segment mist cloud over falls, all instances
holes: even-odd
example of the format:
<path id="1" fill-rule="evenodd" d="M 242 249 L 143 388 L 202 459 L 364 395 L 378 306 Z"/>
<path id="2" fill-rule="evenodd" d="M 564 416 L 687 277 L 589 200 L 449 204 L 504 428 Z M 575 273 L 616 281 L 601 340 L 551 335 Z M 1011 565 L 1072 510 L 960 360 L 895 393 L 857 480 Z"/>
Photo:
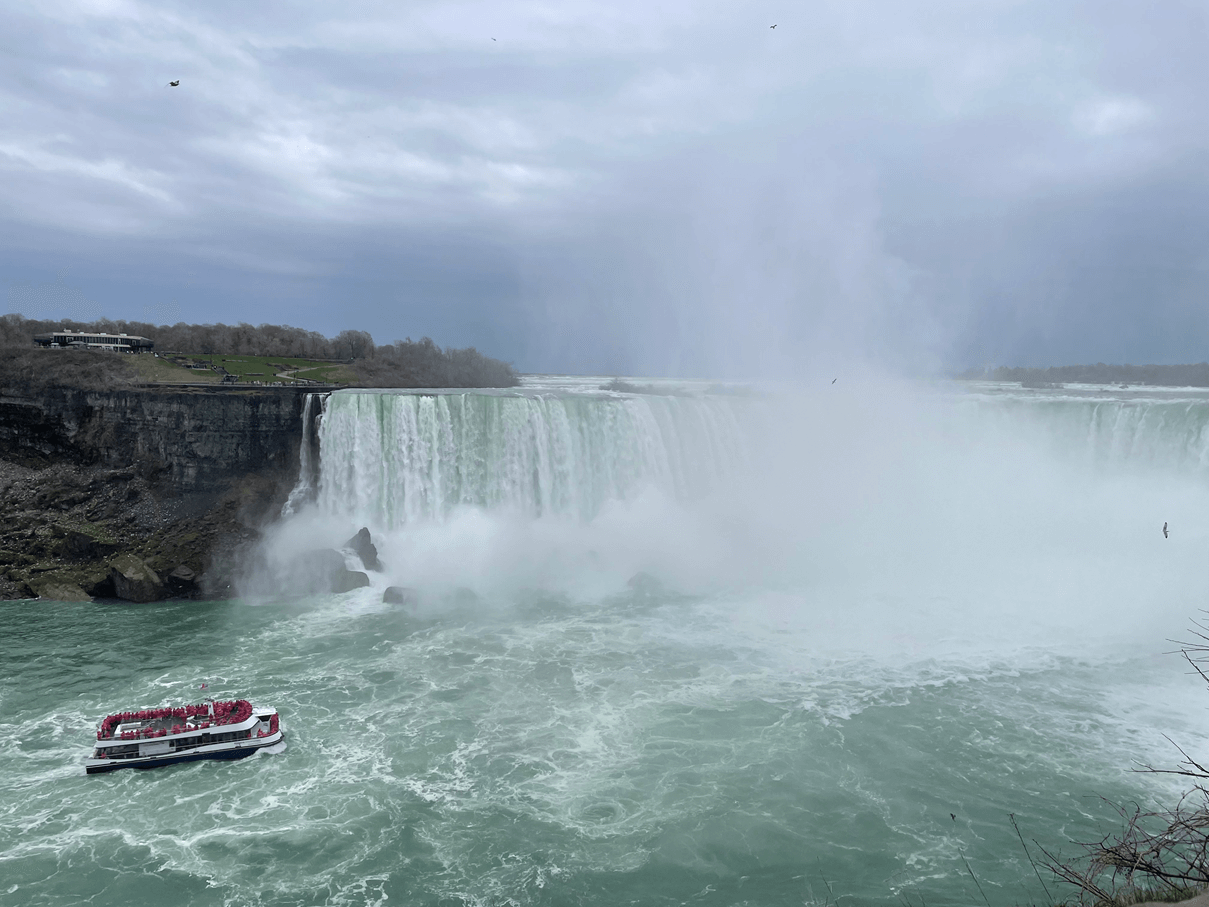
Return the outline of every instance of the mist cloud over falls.
<path id="1" fill-rule="evenodd" d="M 715 601 L 751 632 L 790 632 L 823 651 L 868 651 L 912 659 L 957 652 L 995 656 L 1029 647 L 1071 653 L 1123 644 L 1140 632 L 1160 650 L 1182 630 L 1205 590 L 1194 553 L 1209 535 L 1203 522 L 1206 405 L 1184 400 L 1043 398 L 937 394 L 915 388 L 871 385 L 825 395 L 797 392 L 759 400 L 679 400 L 680 421 L 633 421 L 622 446 L 643 443 L 651 455 L 649 472 L 611 477 L 607 450 L 547 444 L 560 431 L 535 432 L 533 419 L 508 421 L 529 405 L 521 398 L 499 398 L 473 417 L 505 434 L 482 473 L 448 484 L 459 464 L 423 441 L 438 425 L 401 437 L 415 412 L 396 410 L 387 429 L 380 409 L 326 414 L 319 504 L 280 526 L 268 545 L 269 562 L 281 565 L 309 548 L 338 545 L 362 524 L 373 531 L 386 570 L 373 578 L 376 596 L 390 583 L 418 589 L 428 613 L 438 613 L 469 589 L 484 608 L 506 608 L 546 597 L 591 610 L 599 602 L 658 591 L 658 601 Z M 582 485 L 614 480 L 598 498 L 538 507 L 531 488 L 513 482 L 534 466 L 523 458 L 543 452 L 550 477 L 562 469 Z M 565 437 L 585 437 L 597 426 L 616 423 L 616 407 L 649 402 L 602 397 L 574 399 L 577 421 Z M 717 434 L 691 435 L 694 420 L 720 403 L 736 417 L 713 425 Z M 670 466 L 666 453 L 686 440 L 698 461 Z M 407 460 L 411 483 L 375 484 L 375 476 L 403 473 Z M 448 499 L 432 510 L 438 472 Z M 708 436 L 739 443 L 706 452 Z M 468 458 L 482 461 L 485 448 L 470 446 Z M 377 470 L 371 437 L 382 443 Z M 1168 540 L 1159 531 L 1164 521 L 1175 529 Z"/>
<path id="2" fill-rule="evenodd" d="M 1201 252 L 1203 177 L 1203 11 L 1190 3 L 1143 9 L 1126 3 L 930 3 L 922 7 L 775 3 L 758 11 L 736 4 L 421 4 L 268 14 L 234 4 L 58 3 L 3 13 L 0 96 L 13 115 L 0 146 L 0 237 L 8 306 L 30 316 L 139 318 L 158 311 L 189 322 L 285 322 L 320 331 L 369 330 L 380 343 L 407 336 L 478 347 L 530 371 L 832 376 L 859 358 L 915 373 L 977 364 L 1197 360 L 1206 320 Z"/>

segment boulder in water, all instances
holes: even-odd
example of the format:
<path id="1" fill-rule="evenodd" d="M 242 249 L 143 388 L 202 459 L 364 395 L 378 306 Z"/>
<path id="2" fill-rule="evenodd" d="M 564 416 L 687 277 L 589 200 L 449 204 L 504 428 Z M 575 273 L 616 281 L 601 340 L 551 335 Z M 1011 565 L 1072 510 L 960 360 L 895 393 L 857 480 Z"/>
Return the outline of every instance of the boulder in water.
<path id="1" fill-rule="evenodd" d="M 469 606 L 478 603 L 480 599 L 479 595 L 472 589 L 467 587 L 459 587 L 453 592 L 452 599 L 454 604 L 460 606 Z"/>
<path id="2" fill-rule="evenodd" d="M 91 601 L 92 597 L 78 585 L 65 582 L 31 580 L 28 585 L 37 595 L 41 599 L 64 602 L 76 602 Z"/>
<path id="3" fill-rule="evenodd" d="M 390 586 L 385 591 L 383 595 L 383 603 L 406 605 L 410 606 L 418 604 L 419 598 L 418 592 L 414 589 L 408 587 Z"/>
<path id="4" fill-rule="evenodd" d="M 316 573 L 322 576 L 328 576 L 336 572 L 347 569 L 344 555 L 335 549 L 328 548 L 309 550 L 296 559 L 293 566 L 302 570 L 304 574 Z"/>
<path id="5" fill-rule="evenodd" d="M 331 592 L 336 593 L 342 593 L 351 591 L 355 589 L 370 586 L 370 581 L 367 575 L 363 572 L 344 569 L 331 577 Z"/>
<path id="6" fill-rule="evenodd" d="M 370 585 L 369 579 L 364 572 L 348 570 L 343 553 L 332 549 L 315 549 L 303 553 L 292 561 L 289 566 L 288 583 L 290 587 L 304 594 L 333 592 L 340 593 Z"/>
<path id="7" fill-rule="evenodd" d="M 158 574 L 142 560 L 133 554 L 125 553 L 114 559 L 110 565 L 110 572 L 117 598 L 138 603 L 157 601 L 165 598 L 165 587 Z"/>
<path id="8" fill-rule="evenodd" d="M 359 532 L 346 542 L 344 546 L 356 552 L 366 570 L 382 571 L 382 565 L 378 558 L 377 548 L 373 543 L 368 528 L 362 527 Z"/>
<path id="9" fill-rule="evenodd" d="M 662 591 L 662 585 L 656 577 L 646 572 L 639 572 L 628 580 L 627 585 L 635 597 L 648 598 Z"/>

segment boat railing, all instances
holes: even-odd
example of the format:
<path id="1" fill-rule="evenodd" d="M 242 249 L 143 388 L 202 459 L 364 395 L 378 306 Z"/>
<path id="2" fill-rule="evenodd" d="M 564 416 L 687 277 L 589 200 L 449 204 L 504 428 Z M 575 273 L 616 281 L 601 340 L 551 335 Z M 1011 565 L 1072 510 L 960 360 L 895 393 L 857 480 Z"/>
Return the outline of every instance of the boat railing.
<path id="1" fill-rule="evenodd" d="M 153 725 L 166 719 L 179 719 L 192 720 L 196 727 L 207 724 L 217 726 L 241 723 L 252 716 L 253 708 L 249 702 L 243 699 L 223 702 L 219 701 L 203 704 L 125 712 L 107 716 L 102 722 L 97 732 L 97 739 L 143 739 L 166 736 L 168 732 L 167 728 Z M 118 727 L 136 723 L 142 726 L 119 731 Z M 173 725 L 187 729 L 187 725 Z"/>

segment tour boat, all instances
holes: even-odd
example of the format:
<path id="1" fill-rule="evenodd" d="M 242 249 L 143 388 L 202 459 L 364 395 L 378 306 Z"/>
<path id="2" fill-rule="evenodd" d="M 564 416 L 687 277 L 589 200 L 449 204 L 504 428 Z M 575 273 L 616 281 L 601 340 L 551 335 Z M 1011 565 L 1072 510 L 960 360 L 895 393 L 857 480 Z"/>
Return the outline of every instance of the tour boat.
<path id="1" fill-rule="evenodd" d="M 229 701 L 211 701 L 201 704 L 118 713 L 106 717 L 97 728 L 97 744 L 91 755 L 84 760 L 87 774 L 98 773 L 125 768 L 149 768 L 205 759 L 241 759 L 284 740 L 277 711 L 267 708 L 255 708 L 245 699 Z"/>

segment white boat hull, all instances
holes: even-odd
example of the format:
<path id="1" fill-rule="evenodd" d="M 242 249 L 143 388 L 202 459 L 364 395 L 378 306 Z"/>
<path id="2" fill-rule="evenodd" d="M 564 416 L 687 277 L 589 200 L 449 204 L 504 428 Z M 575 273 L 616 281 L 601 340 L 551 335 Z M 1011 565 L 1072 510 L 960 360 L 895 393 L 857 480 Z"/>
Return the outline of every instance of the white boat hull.
<path id="1" fill-rule="evenodd" d="M 284 732 L 279 731 L 263 736 L 219 743 L 207 744 L 171 752 L 142 755 L 84 759 L 87 774 L 101 773 L 128 768 L 154 768 L 180 763 L 210 759 L 231 760 L 245 758 L 260 750 L 284 741 Z"/>

